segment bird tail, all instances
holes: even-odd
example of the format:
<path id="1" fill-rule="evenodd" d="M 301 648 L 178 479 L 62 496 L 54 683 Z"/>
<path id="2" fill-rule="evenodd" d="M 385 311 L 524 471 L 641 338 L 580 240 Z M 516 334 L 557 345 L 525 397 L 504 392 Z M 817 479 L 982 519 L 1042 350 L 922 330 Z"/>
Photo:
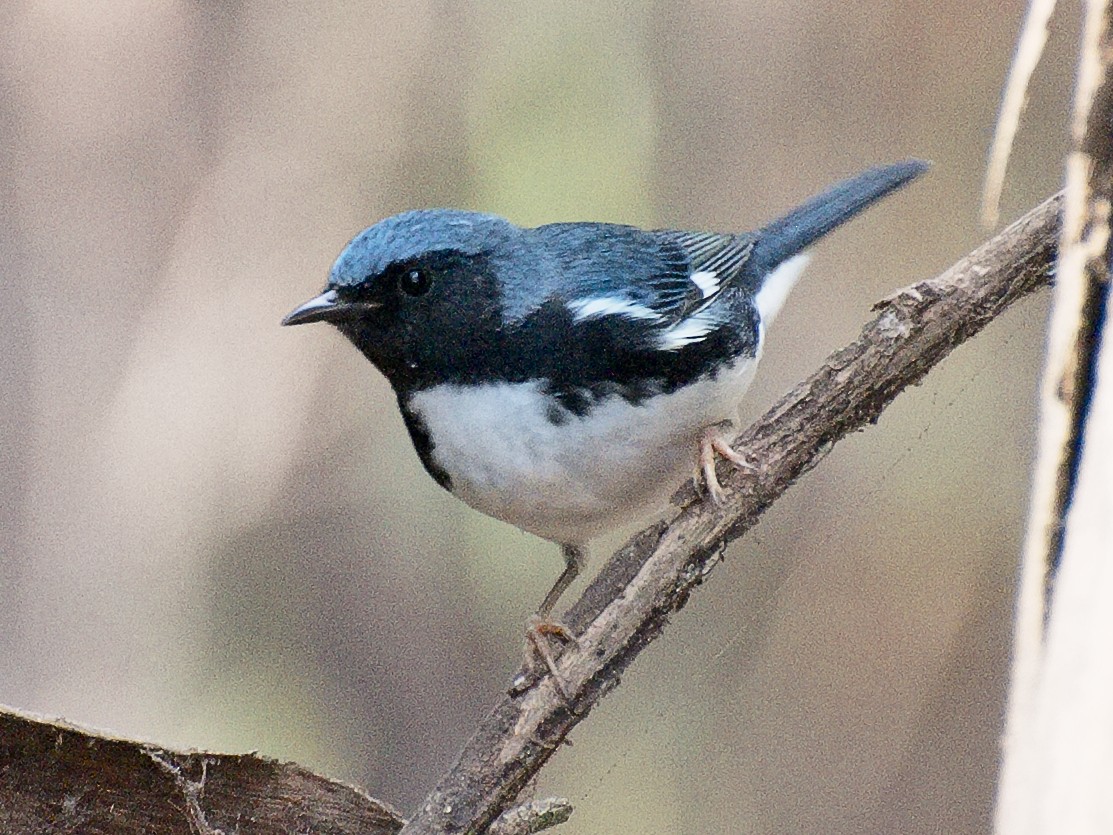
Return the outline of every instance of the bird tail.
<path id="1" fill-rule="evenodd" d="M 747 268 L 749 273 L 759 284 L 753 290 L 760 290 L 760 282 L 779 265 L 802 251 L 838 226 L 849 220 L 874 202 L 909 183 L 928 169 L 929 163 L 918 160 L 909 160 L 889 165 L 872 168 L 844 181 L 813 197 L 781 218 L 772 222 L 759 231 Z"/>

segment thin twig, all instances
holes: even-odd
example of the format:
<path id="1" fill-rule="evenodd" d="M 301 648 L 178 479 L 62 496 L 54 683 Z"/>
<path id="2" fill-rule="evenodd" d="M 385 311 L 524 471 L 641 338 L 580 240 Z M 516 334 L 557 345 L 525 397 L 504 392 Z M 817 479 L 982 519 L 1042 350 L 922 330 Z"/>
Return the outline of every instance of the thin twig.
<path id="1" fill-rule="evenodd" d="M 581 638 L 557 660 L 569 699 L 559 693 L 550 678 L 500 701 L 482 723 L 458 759 L 403 830 L 404 835 L 480 832 L 507 807 L 602 696 L 615 687 L 624 668 L 659 634 L 669 615 L 683 606 L 692 590 L 715 565 L 725 545 L 753 526 L 762 512 L 846 435 L 876 420 L 884 408 L 905 388 L 920 381 L 936 363 L 1018 299 L 1049 282 L 1056 251 L 1061 197 L 1051 198 L 938 277 L 909 287 L 878 304 L 879 313 L 853 344 L 829 357 L 822 367 L 740 436 L 735 446 L 757 465 L 752 473 L 723 467 L 719 475 L 731 498 L 722 509 L 702 501 L 690 484 L 677 495 L 683 509 L 671 523 L 655 525 L 636 536 L 616 553 L 564 619 Z"/>
<path id="2" fill-rule="evenodd" d="M 1050 20 L 1056 5 L 1055 0 L 1031 0 L 1015 52 L 998 117 L 988 163 L 982 201 L 982 221 L 988 227 L 994 226 L 997 221 L 1006 170 L 1021 117 L 1026 105 L 1029 84 L 1045 48 Z"/>

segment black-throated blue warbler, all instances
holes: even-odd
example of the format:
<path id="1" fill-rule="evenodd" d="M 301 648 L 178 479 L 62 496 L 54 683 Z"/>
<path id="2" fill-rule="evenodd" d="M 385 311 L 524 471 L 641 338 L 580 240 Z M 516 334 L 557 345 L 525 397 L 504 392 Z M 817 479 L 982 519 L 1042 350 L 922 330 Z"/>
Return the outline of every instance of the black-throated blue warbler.
<path id="1" fill-rule="evenodd" d="M 868 170 L 832 187 L 754 233 L 730 234 L 641 229 L 607 223 L 559 223 L 523 229 L 497 216 L 447 209 L 409 211 L 383 220 L 357 235 L 334 262 L 325 291 L 289 313 L 282 324 L 330 321 L 390 380 L 412 440 L 425 469 L 439 484 L 476 509 L 562 546 L 566 567 L 538 609 L 541 631 L 563 632 L 548 619 L 554 604 L 581 569 L 586 541 L 668 495 L 697 462 L 713 499 L 721 497 L 713 463 L 716 453 L 748 466 L 729 446 L 729 429 L 761 355 L 765 332 L 805 265 L 804 249 L 863 209 L 923 173 L 927 164 L 914 160 Z"/>

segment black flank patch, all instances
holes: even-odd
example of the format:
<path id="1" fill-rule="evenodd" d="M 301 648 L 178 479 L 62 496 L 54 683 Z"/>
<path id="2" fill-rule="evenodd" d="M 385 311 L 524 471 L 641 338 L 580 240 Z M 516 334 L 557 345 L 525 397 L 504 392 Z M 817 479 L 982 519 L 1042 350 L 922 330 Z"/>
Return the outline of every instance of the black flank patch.
<path id="1" fill-rule="evenodd" d="M 581 418 L 589 413 L 596 403 L 616 395 L 635 405 L 659 394 L 666 394 L 704 378 L 714 378 L 720 370 L 744 356 L 754 356 L 757 340 L 757 314 L 752 304 L 738 297 L 733 319 L 702 339 L 673 351 L 662 351 L 657 348 L 658 331 L 642 322 L 619 316 L 607 316 L 577 321 L 562 301 L 550 300 L 503 337 L 496 353 L 506 365 L 491 376 L 509 381 L 544 380 L 543 391 L 555 400 L 546 415 L 551 424 L 560 425 L 570 414 Z"/>

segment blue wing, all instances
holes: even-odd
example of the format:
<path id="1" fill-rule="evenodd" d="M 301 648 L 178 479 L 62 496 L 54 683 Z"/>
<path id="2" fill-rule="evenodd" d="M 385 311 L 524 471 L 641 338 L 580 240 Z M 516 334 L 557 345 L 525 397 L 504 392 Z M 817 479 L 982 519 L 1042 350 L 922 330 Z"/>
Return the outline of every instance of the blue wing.
<path id="1" fill-rule="evenodd" d="M 670 277 L 669 282 L 663 282 L 657 295 L 661 312 L 671 325 L 676 325 L 680 320 L 712 305 L 724 289 L 735 286 L 750 258 L 757 240 L 756 234 L 726 235 L 713 233 L 660 231 L 656 233 L 662 240 L 663 245 L 678 247 L 682 254 L 683 268 Z"/>
<path id="2" fill-rule="evenodd" d="M 655 335 L 657 349 L 672 351 L 704 338 L 738 316 L 737 305 L 751 304 L 770 272 L 879 199 L 904 185 L 925 171 L 927 164 L 913 160 L 870 169 L 835 185 L 756 232 L 733 235 L 665 230 L 648 232 L 627 226 L 583 223 L 554 224 L 533 230 L 559 266 L 561 280 L 545 297 L 561 297 L 578 322 L 609 317 L 636 323 L 647 336 Z"/>
<path id="3" fill-rule="evenodd" d="M 725 289 L 735 285 L 755 244 L 754 234 L 733 235 L 665 230 L 650 232 L 616 224 L 552 224 L 537 230 L 563 272 L 558 292 L 578 320 L 616 316 L 642 323 L 643 327 L 664 331 L 681 324 L 687 317 L 709 309 Z"/>

